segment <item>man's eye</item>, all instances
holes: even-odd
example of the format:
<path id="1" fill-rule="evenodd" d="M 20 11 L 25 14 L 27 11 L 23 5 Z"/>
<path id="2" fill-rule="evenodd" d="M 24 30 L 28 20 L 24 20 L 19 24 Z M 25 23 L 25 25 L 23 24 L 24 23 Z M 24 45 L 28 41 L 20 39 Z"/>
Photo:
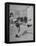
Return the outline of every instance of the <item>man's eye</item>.
<path id="1" fill-rule="evenodd" d="M 20 21 L 23 22 L 23 18 L 24 17 L 20 18 Z"/>
<path id="2" fill-rule="evenodd" d="M 17 20 L 20 20 L 20 17 L 18 17 Z"/>
<path id="3" fill-rule="evenodd" d="M 33 25 L 31 24 L 27 24 L 27 27 L 31 27 Z"/>
<path id="4" fill-rule="evenodd" d="M 19 23 L 14 24 L 17 26 L 15 27 L 19 27 L 20 26 Z"/>

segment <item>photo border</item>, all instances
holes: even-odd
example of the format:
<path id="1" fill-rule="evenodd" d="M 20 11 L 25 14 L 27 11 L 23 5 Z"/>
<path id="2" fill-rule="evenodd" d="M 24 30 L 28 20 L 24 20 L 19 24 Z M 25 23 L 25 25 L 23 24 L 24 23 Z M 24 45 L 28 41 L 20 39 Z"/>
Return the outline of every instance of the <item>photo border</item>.
<path id="1" fill-rule="evenodd" d="M 20 43 L 31 42 L 35 42 L 35 4 L 29 3 L 22 3 L 10 2 L 6 2 L 5 5 L 5 43 Z M 24 5 L 33 6 L 33 40 L 25 41 L 19 41 L 9 42 L 9 6 L 10 4 L 15 5 Z"/>

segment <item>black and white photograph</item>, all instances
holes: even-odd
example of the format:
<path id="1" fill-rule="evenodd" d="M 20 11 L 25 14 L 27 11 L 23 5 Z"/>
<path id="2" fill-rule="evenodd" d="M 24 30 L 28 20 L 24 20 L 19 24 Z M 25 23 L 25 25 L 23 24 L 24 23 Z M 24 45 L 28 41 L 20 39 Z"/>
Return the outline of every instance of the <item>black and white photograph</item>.
<path id="1" fill-rule="evenodd" d="M 27 3 L 28 4 L 24 3 L 5 3 L 5 42 L 8 43 L 17 43 L 21 42 L 19 43 L 24 42 L 35 42 L 35 4 L 31 4 Z"/>

